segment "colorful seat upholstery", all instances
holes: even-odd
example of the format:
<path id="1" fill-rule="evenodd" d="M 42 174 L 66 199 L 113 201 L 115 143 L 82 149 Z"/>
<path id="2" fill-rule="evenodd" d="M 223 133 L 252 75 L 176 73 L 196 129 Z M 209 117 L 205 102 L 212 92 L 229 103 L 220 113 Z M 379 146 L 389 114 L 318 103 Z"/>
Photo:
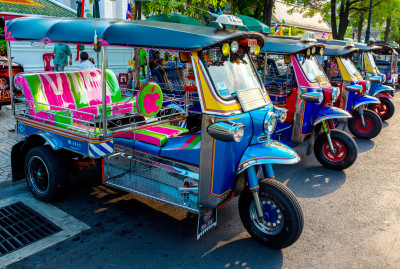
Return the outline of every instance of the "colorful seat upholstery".
<path id="1" fill-rule="evenodd" d="M 169 138 L 178 136 L 188 132 L 188 129 L 177 126 L 175 126 L 164 124 L 159 124 L 161 125 L 156 125 L 143 128 L 129 132 L 125 132 L 120 134 L 116 134 L 115 137 L 123 138 L 127 138 L 135 140 L 144 142 L 150 144 L 161 147 L 167 142 Z"/>
<path id="2" fill-rule="evenodd" d="M 25 97 L 28 103 L 29 111 L 35 120 L 42 119 L 45 121 L 53 122 L 60 127 L 64 127 L 72 124 L 71 119 L 75 122 L 92 120 L 97 116 L 102 116 L 102 100 L 101 71 L 97 69 L 86 70 L 59 72 L 22 73 L 18 75 L 16 82 L 17 86 L 21 86 Z M 122 98 L 117 78 L 111 70 L 107 70 L 106 76 L 107 88 L 106 99 L 108 115 L 114 115 L 137 111 L 136 102 L 136 98 Z M 73 112 L 64 109 L 73 109 Z M 47 113 L 50 109 L 52 113 Z"/>

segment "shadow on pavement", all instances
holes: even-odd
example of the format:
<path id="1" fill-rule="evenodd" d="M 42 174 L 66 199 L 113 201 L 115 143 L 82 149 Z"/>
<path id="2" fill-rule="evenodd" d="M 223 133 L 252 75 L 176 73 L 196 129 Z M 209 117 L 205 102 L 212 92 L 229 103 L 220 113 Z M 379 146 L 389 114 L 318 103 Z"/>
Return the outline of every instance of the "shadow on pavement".
<path id="1" fill-rule="evenodd" d="M 386 128 L 389 127 L 390 123 L 386 121 L 382 121 L 382 128 Z"/>
<path id="2" fill-rule="evenodd" d="M 311 198 L 323 196 L 333 192 L 340 188 L 346 182 L 346 172 L 327 169 L 321 166 L 302 166 L 292 167 L 295 169 L 288 169 L 288 166 L 281 165 L 275 167 L 276 175 L 276 179 L 292 190 L 297 197 L 302 198 Z"/>
<path id="3" fill-rule="evenodd" d="M 368 151 L 372 149 L 375 145 L 374 141 L 370 140 L 357 138 L 353 137 L 356 142 L 358 147 L 358 151 L 359 153 L 363 153 Z"/>

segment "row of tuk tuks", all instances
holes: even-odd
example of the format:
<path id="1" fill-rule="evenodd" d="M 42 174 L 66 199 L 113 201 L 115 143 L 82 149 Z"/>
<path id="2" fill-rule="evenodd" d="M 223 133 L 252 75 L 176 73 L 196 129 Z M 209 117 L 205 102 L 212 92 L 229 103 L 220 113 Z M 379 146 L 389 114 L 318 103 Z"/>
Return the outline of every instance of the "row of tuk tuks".
<path id="1" fill-rule="evenodd" d="M 104 185 L 142 196 L 198 215 L 197 239 L 217 224 L 217 210 L 237 196 L 240 217 L 245 228 L 253 238 L 269 247 L 279 249 L 291 246 L 300 236 L 303 229 L 303 214 L 295 195 L 275 178 L 272 164 L 295 164 L 301 159 L 292 148 L 310 139 L 307 154 L 314 153 L 318 161 L 329 169 L 342 170 L 351 166 L 357 159 L 358 147 L 351 135 L 343 131 L 347 125 L 352 135 L 365 139 L 375 138 L 381 132 L 382 122 L 393 115 L 394 107 L 390 100 L 394 94 L 393 86 L 384 85 L 387 80 L 378 70 L 371 54 L 377 47 L 336 41 L 316 40 L 312 33 L 306 33 L 302 38 L 267 36 L 254 32 L 232 30 L 222 25 L 218 28 L 185 25 L 153 21 L 118 21 L 90 19 L 19 18 L 6 23 L 5 36 L 8 43 L 9 76 L 13 77 L 11 61 L 14 42 L 26 42 L 79 44 L 101 49 L 101 69 L 80 70 L 60 72 L 21 72 L 10 81 L 12 110 L 16 125 L 8 134 L 19 142 L 11 149 L 13 181 L 26 179 L 29 189 L 37 199 L 47 202 L 61 197 L 67 189 L 70 173 L 78 173 L 90 167 L 101 171 L 101 180 Z M 153 77 L 138 90 L 127 92 L 121 91 L 115 73 L 107 67 L 107 48 L 111 46 L 139 48 L 177 53 L 183 67 L 175 70 L 155 70 L 162 82 Z M 353 60 L 357 56 L 362 64 L 361 72 L 355 66 Z M 239 22 L 231 16 L 227 17 L 234 24 Z M 397 82 L 397 75 L 392 78 Z"/>

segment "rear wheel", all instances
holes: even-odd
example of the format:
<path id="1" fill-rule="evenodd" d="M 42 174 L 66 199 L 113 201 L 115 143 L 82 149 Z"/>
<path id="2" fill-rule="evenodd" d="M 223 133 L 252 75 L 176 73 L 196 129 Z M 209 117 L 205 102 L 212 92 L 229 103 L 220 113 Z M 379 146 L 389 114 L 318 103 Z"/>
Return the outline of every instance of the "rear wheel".
<path id="1" fill-rule="evenodd" d="M 28 187 L 34 196 L 39 200 L 46 202 L 56 199 L 64 192 L 67 186 L 69 176 L 66 164 L 59 154 L 53 150 L 48 146 L 39 146 L 31 149 L 27 154 L 25 158 L 25 173 Z"/>
<path id="2" fill-rule="evenodd" d="M 326 133 L 320 134 L 316 139 L 314 146 L 314 152 L 317 159 L 323 166 L 330 169 L 339 170 L 343 170 L 349 167 L 356 161 L 358 153 L 358 148 L 356 143 L 352 137 L 346 133 L 342 131 L 334 129 L 330 131 L 330 135 L 334 149 L 334 151 L 331 150 Z"/>
<path id="3" fill-rule="evenodd" d="M 386 98 L 382 98 L 380 99 L 381 103 L 379 104 L 371 104 L 368 108 L 375 112 L 381 119 L 382 120 L 387 120 L 391 118 L 394 114 L 395 110 L 395 108 L 393 104 L 390 99 Z"/>
<path id="4" fill-rule="evenodd" d="M 240 217 L 245 228 L 253 238 L 271 248 L 278 249 L 284 248 L 293 244 L 301 235 L 303 227 L 303 214 L 299 204 L 294 194 L 285 186 L 276 180 L 270 179 L 263 179 L 260 183 L 259 196 L 264 216 L 264 220 L 259 221 L 252 193 L 247 189 L 243 191 L 239 198 L 239 211 Z"/>
<path id="5" fill-rule="evenodd" d="M 380 117 L 374 112 L 370 110 L 363 110 L 363 114 L 365 123 L 365 126 L 363 126 L 360 114 L 356 110 L 352 114 L 352 118 L 349 119 L 348 124 L 349 129 L 351 133 L 355 136 L 359 138 L 366 139 L 371 139 L 377 136 L 381 132 L 382 126 L 382 121 Z"/>

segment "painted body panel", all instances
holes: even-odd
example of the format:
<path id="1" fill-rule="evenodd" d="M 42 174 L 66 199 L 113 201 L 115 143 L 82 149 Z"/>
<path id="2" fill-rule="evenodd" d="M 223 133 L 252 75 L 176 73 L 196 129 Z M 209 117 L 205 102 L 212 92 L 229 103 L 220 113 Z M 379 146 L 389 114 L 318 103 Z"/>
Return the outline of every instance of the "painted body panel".
<path id="1" fill-rule="evenodd" d="M 347 118 L 351 118 L 352 117 L 351 114 L 339 108 L 333 107 L 323 107 L 320 111 L 318 115 L 316 120 L 314 121 L 314 125 L 316 125 L 324 120 L 331 119 Z"/>
<path id="2" fill-rule="evenodd" d="M 292 63 L 292 64 L 296 77 L 297 82 L 299 86 L 299 87 L 312 88 L 316 88 L 314 89 L 320 88 L 319 84 L 317 83 L 313 83 L 309 81 L 308 80 L 300 66 L 294 54 L 292 54 L 290 55 Z"/>
<path id="3" fill-rule="evenodd" d="M 263 164 L 273 163 L 278 164 L 291 164 L 296 163 L 301 159 L 294 150 L 287 146 L 277 141 L 273 140 L 266 141 L 268 142 L 260 144 L 249 146 L 244 153 L 237 168 L 236 174 L 238 174 L 247 168 L 254 165 Z"/>
<path id="4" fill-rule="evenodd" d="M 353 109 L 355 109 L 362 105 L 375 104 L 379 104 L 380 102 L 377 98 L 370 96 L 358 96 L 354 104 Z"/>

